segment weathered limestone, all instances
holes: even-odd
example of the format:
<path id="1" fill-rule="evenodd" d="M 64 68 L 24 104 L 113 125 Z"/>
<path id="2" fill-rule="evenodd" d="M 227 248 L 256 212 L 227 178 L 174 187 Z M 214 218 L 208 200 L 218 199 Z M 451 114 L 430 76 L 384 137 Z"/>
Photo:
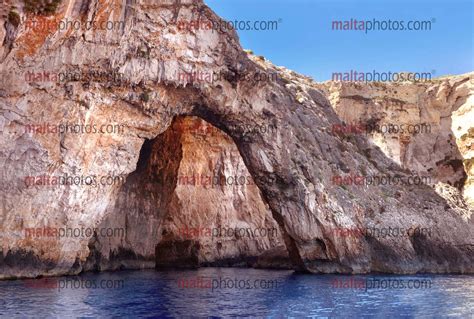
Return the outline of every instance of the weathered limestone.
<path id="1" fill-rule="evenodd" d="M 259 190 L 247 170 L 233 141 L 218 129 L 197 118 L 177 118 L 164 135 L 145 143 L 142 149 L 139 168 L 128 178 L 119 195 L 119 199 L 109 212 L 101 227 L 106 228 L 126 228 L 126 238 L 99 236 L 93 243 L 93 248 L 86 269 L 107 269 L 155 267 L 155 263 L 162 267 L 195 267 L 201 265 L 259 266 L 259 255 L 268 250 L 279 252 L 267 265 L 275 268 L 290 266 L 278 226 L 271 216 L 271 212 L 261 198 Z M 164 194 L 166 198 L 152 208 L 147 215 L 142 208 L 147 206 L 151 198 L 159 198 Z M 160 213 L 165 217 L 161 219 L 155 219 Z M 163 145 L 176 145 L 170 148 Z M 234 235 L 235 228 L 239 234 Z"/>
<path id="2" fill-rule="evenodd" d="M 318 85 L 326 94 L 339 117 L 347 123 L 346 128 L 354 124 L 370 125 L 374 128 L 380 128 L 380 132 L 374 131 L 368 134 L 369 139 L 382 150 L 384 154 L 403 167 L 416 172 L 422 176 L 429 176 L 433 184 L 440 182 L 463 189 L 466 200 L 472 205 L 474 202 L 471 147 L 472 143 L 469 133 L 474 119 L 472 112 L 474 101 L 473 73 L 464 75 L 438 79 L 430 82 L 412 83 L 367 83 L 326 82 Z"/>
<path id="3" fill-rule="evenodd" d="M 8 22 L 0 24 L 0 71 L 0 127 L 2 131 L 0 161 L 2 168 L 1 257 L 0 261 L 1 277 L 51 275 L 80 272 L 96 265 L 98 248 L 87 238 L 65 238 L 45 241 L 25 239 L 21 231 L 26 227 L 99 227 L 114 212 L 118 218 L 125 218 L 129 228 L 140 227 L 140 232 L 133 233 L 132 243 L 138 243 L 140 238 L 159 238 L 166 211 L 173 206 L 173 185 L 177 182 L 179 161 L 176 157 L 154 158 L 152 167 L 142 166 L 139 157 L 146 139 L 158 141 L 145 146 L 153 154 L 179 154 L 179 146 L 168 128 L 176 116 L 197 116 L 222 130 L 232 139 L 278 225 L 295 269 L 322 272 L 362 273 L 372 271 L 400 273 L 429 272 L 473 273 L 474 269 L 472 208 L 454 195 L 441 196 L 427 185 L 343 187 L 330 183 L 334 175 L 364 169 L 368 175 L 395 175 L 406 176 L 410 174 L 362 136 L 345 139 L 332 132 L 332 125 L 342 123 L 328 101 L 309 79 L 279 68 L 268 67 L 248 57 L 241 48 L 235 33 L 206 30 L 180 31 L 178 25 L 179 20 L 220 19 L 200 1 L 139 1 L 127 2 L 116 0 L 64 0 L 53 18 L 109 20 L 126 23 L 123 30 L 96 30 L 44 31 L 26 30 L 24 22 L 17 27 Z M 64 175 L 119 175 L 128 181 L 123 185 L 77 186 L 64 187 L 24 186 L 24 176 L 44 174 Z M 52 123 L 125 124 L 124 134 L 34 134 L 25 132 L 25 125 L 44 122 Z M 422 227 L 431 229 L 431 236 L 386 237 L 359 237 L 337 236 L 334 227 Z M 25 72 L 81 72 L 81 78 L 61 82 L 41 81 L 25 81 Z M 134 254 L 144 257 L 132 267 L 146 267 L 156 246 L 155 240 L 133 246 Z M 176 76 L 183 71 L 215 72 L 223 75 L 216 82 L 191 81 Z M 121 81 L 108 81 L 88 75 L 92 69 L 120 75 Z M 282 74 L 277 80 L 261 81 L 255 79 L 254 74 L 275 70 Z M 271 134 L 247 129 L 256 126 L 272 126 L 277 130 Z M 468 139 L 469 126 L 463 123 L 456 139 Z M 457 110 L 460 122 L 469 111 L 469 105 Z M 120 261 L 127 259 L 129 251 L 114 252 Z M 192 245 L 184 244 L 194 259 L 198 255 Z M 129 247 L 127 243 L 119 243 L 119 247 Z"/>

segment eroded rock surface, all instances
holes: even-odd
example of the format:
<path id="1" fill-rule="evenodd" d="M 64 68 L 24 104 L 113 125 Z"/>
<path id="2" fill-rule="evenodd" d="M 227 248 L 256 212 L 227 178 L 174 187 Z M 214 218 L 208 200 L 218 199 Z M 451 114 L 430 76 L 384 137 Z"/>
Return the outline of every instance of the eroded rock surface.
<path id="1" fill-rule="evenodd" d="M 101 223 L 102 228 L 126 228 L 126 238 L 99 236 L 91 241 L 93 248 L 86 269 L 148 268 L 159 267 L 195 267 L 203 265 L 248 266 L 259 266 L 261 262 L 266 261 L 266 266 L 277 268 L 291 267 L 278 226 L 271 216 L 270 208 L 263 202 L 258 188 L 247 170 L 233 141 L 218 129 L 198 118 L 177 118 L 167 131 L 153 140 L 145 143 L 142 149 L 137 170 L 129 176 L 114 207 L 107 212 L 107 218 Z M 263 253 L 269 249 L 278 253 L 269 260 Z M 144 208 L 150 202 L 155 203 L 147 212 Z"/>
<path id="2" fill-rule="evenodd" d="M 159 227 L 166 217 L 163 212 L 172 206 L 173 186 L 178 177 L 176 160 L 156 158 L 154 169 L 141 171 L 140 153 L 146 140 L 160 139 L 164 144 L 151 144 L 146 147 L 173 154 L 179 147 L 165 132 L 176 116 L 197 116 L 217 127 L 231 137 L 278 225 L 295 269 L 322 272 L 362 273 L 372 271 L 400 273 L 431 272 L 473 273 L 474 267 L 472 210 L 463 201 L 440 195 L 431 187 L 425 185 L 364 187 L 335 185 L 330 182 L 334 175 L 364 169 L 367 175 L 398 175 L 404 177 L 410 174 L 363 136 L 345 139 L 332 131 L 333 125 L 342 123 L 328 101 L 311 80 L 280 68 L 268 66 L 248 57 L 240 46 L 235 32 L 194 29 L 180 30 L 178 21 L 219 20 L 217 16 L 199 0 L 174 1 L 64 0 L 53 16 L 43 20 L 66 19 L 124 22 L 124 28 L 119 30 L 36 30 L 26 27 L 26 17 L 20 6 L 17 10 L 23 22 L 16 26 L 10 20 L 0 23 L 1 48 L 0 53 L 0 110 L 2 184 L 1 247 L 1 277 L 48 275 L 76 273 L 94 264 L 91 254 L 95 249 L 89 238 L 79 237 L 33 241 L 22 234 L 25 227 L 99 227 L 111 212 L 122 211 L 127 227 L 140 227 L 135 239 L 161 236 Z M 52 187 L 41 185 L 25 186 L 24 177 L 34 175 L 66 175 L 113 175 L 126 179 L 126 184 L 116 185 Z M 33 134 L 24 130 L 28 124 L 45 123 L 117 124 L 126 126 L 122 134 Z M 364 236 L 340 236 L 334 228 L 371 228 L 376 227 L 423 228 L 431 230 L 428 235 L 396 237 Z M 77 72 L 82 76 L 59 81 L 44 80 L 45 76 L 25 79 L 26 72 L 44 72 Z M 220 73 L 217 81 L 209 82 L 178 76 L 184 72 Z M 156 242 L 148 241 L 134 248 L 134 254 L 143 256 L 143 266 L 153 253 Z M 200 258 L 194 245 L 185 242 L 182 249 L 190 252 L 192 262 Z M 281 74 L 275 79 L 263 82 L 255 75 L 274 72 Z M 108 80 L 90 74 L 93 69 L 107 73 Z M 249 127 L 276 127 L 271 134 Z M 159 189 L 147 185 L 157 180 L 167 182 Z M 129 251 L 124 251 L 119 259 L 127 258 Z M 471 132 L 465 124 L 461 132 Z"/>
<path id="3" fill-rule="evenodd" d="M 358 134 L 354 129 L 358 124 L 369 129 L 359 133 L 364 134 L 390 158 L 403 167 L 411 170 L 423 176 L 429 176 L 432 184 L 440 182 L 453 186 L 464 192 L 465 199 L 472 205 L 474 203 L 472 161 L 472 126 L 474 122 L 473 110 L 474 102 L 474 74 L 465 74 L 427 82 L 413 83 L 408 82 L 396 83 L 372 83 L 326 82 L 317 86 L 324 90 L 336 112 L 345 123 L 342 127 L 334 127 L 334 131 L 339 131 L 344 135 Z"/>

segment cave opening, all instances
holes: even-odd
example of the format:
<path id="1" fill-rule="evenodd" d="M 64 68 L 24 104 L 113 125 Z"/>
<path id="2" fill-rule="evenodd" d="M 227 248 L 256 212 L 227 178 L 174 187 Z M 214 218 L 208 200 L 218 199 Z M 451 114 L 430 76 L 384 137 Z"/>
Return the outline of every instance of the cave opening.
<path id="1" fill-rule="evenodd" d="M 141 148 L 135 171 L 130 174 L 120 190 L 111 217 L 126 228 L 126 239 L 114 242 L 109 239 L 100 238 L 90 247 L 94 257 L 89 262 L 89 269 L 192 268 L 209 266 L 293 269 L 280 228 L 246 166 L 234 141 L 224 132 L 199 117 L 191 116 L 177 116 L 165 132 L 153 139 L 145 140 Z M 112 223 L 111 218 L 105 224 Z"/>

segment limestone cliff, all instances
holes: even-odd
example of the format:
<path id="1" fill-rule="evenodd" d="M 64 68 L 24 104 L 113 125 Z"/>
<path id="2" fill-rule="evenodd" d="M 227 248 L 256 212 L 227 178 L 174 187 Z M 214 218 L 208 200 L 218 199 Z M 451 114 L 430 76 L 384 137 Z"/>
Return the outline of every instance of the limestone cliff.
<path id="1" fill-rule="evenodd" d="M 464 193 L 465 198 L 470 204 L 474 204 L 474 177 L 472 169 L 473 157 L 472 127 L 474 122 L 473 108 L 474 104 L 474 73 L 443 78 L 427 82 L 413 83 L 360 83 L 328 82 L 318 85 L 325 92 L 336 112 L 349 129 L 358 124 L 366 125 L 370 129 L 362 132 L 390 158 L 403 167 L 414 171 L 423 176 L 429 176 L 432 184 L 440 182 L 453 186 Z"/>
<path id="2" fill-rule="evenodd" d="M 133 179 L 129 178 L 120 195 L 125 199 L 116 204 L 101 224 L 101 228 L 126 228 L 126 238 L 99 236 L 91 240 L 90 246 L 92 250 L 85 269 L 152 268 L 156 266 L 163 267 L 194 267 L 202 265 L 251 266 L 264 266 L 276 268 L 291 268 L 278 225 L 271 216 L 269 208 L 263 201 L 258 188 L 247 170 L 233 141 L 220 130 L 198 118 L 186 117 L 176 119 L 163 136 L 143 144 L 140 161 L 148 173 L 134 176 L 139 176 L 133 190 L 129 189 Z M 145 215 L 134 200 L 128 199 L 131 193 L 142 201 L 148 201 L 143 190 L 157 188 L 156 197 L 169 192 L 167 204 L 161 206 L 164 218 L 153 224 L 153 217 Z M 155 151 L 145 149 L 147 144 L 176 145 L 171 151 L 165 151 L 157 146 Z M 173 172 L 176 177 L 173 182 L 160 178 L 168 170 Z M 178 165 L 171 169 L 162 163 L 167 160 Z M 133 203 L 132 208 L 124 203 Z M 271 258 L 266 257 L 270 252 Z M 167 169 L 160 172 L 163 167 Z"/>
<path id="3" fill-rule="evenodd" d="M 159 240 L 170 232 L 182 216 L 191 216 L 182 209 L 187 189 L 177 187 L 183 154 L 191 148 L 182 148 L 173 129 L 169 129 L 175 119 L 184 116 L 197 116 L 227 134 L 235 144 L 246 167 L 261 193 L 262 203 L 249 193 L 231 196 L 233 201 L 254 200 L 252 216 L 231 215 L 251 225 L 270 225 L 265 204 L 277 224 L 294 268 L 315 272 L 361 273 L 375 271 L 399 273 L 432 272 L 473 273 L 474 269 L 472 209 L 460 197 L 440 195 L 429 185 L 340 185 L 332 183 L 334 176 L 363 170 L 365 175 L 383 175 L 406 179 L 413 173 L 401 167 L 394 156 L 388 156 L 363 135 L 345 138 L 332 129 L 342 123 L 326 97 L 310 79 L 284 69 L 267 65 L 247 56 L 233 31 L 179 28 L 181 21 L 219 21 L 218 17 L 200 1 L 63 0 L 49 17 L 26 15 L 24 6 L 2 4 L 0 30 L 0 112 L 2 183 L 0 277 L 70 274 L 99 266 L 104 257 L 117 256 L 117 262 L 104 267 L 110 267 L 141 256 L 133 267 L 144 267 L 151 263 L 155 251 L 156 265 L 163 261 Z M 115 217 L 125 223 L 131 237 L 115 236 L 114 243 L 105 243 L 119 250 L 101 254 L 102 246 L 87 236 L 54 237 L 48 235 L 40 240 L 25 235 L 24 230 L 58 228 L 100 227 Z M 202 247 L 188 242 L 177 244 L 175 249 L 188 252 L 190 262 L 213 262 L 228 256 L 242 256 L 240 248 L 252 244 L 244 239 L 233 247 L 223 243 L 225 253 L 220 255 L 203 240 Z M 355 227 L 364 229 L 381 228 L 428 229 L 429 233 L 410 233 L 406 236 L 342 236 L 334 229 Z M 122 27 L 114 29 L 60 29 L 52 27 L 35 28 L 26 24 L 35 17 L 47 26 L 56 21 L 109 22 Z M 461 128 L 455 138 L 466 142 L 470 131 L 467 106 L 457 109 Z M 43 176 L 78 176 L 78 184 L 54 186 Z M 99 133 L 79 133 L 63 127 L 68 123 L 98 126 Z M 219 74 L 214 82 L 183 74 Z M 214 211 L 193 221 L 198 224 L 212 220 L 219 212 Z M 269 240 L 248 254 L 278 245 Z M 102 124 L 122 128 L 112 133 L 102 130 Z M 263 82 L 261 75 L 277 72 L 279 76 Z M 442 104 L 437 112 L 446 116 L 449 106 Z M 123 183 L 100 183 L 103 176 Z M 222 221 L 231 216 L 227 201 Z M 256 127 L 275 127 L 272 132 L 253 129 Z M 229 193 L 223 192 L 219 198 L 228 201 Z M 213 251 L 215 255 L 208 257 L 205 251 Z"/>

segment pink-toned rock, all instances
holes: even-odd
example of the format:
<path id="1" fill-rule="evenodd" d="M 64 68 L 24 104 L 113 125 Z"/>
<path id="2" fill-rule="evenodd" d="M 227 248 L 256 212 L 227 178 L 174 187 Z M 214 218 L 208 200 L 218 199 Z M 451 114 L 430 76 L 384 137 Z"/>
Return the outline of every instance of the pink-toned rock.
<path id="1" fill-rule="evenodd" d="M 52 19 L 88 20 L 124 22 L 124 28 L 119 30 L 27 30 L 24 23 L 16 27 L 10 22 L 2 21 L 0 35 L 9 39 L 2 42 L 0 61 L 0 163 L 2 167 L 2 192 L 0 238 L 1 250 L 0 259 L 1 277 L 71 274 L 95 267 L 101 245 L 114 245 L 84 237 L 25 239 L 24 228 L 61 227 L 76 228 L 123 224 L 133 232 L 111 238 L 130 250 L 108 252 L 116 257 L 117 264 L 140 255 L 140 264 L 129 266 L 144 267 L 153 263 L 167 211 L 172 208 L 181 157 L 179 141 L 170 126 L 177 116 L 197 116 L 223 131 L 232 139 L 279 227 L 294 268 L 316 272 L 364 273 L 371 271 L 398 273 L 435 272 L 474 273 L 472 208 L 454 194 L 441 196 L 431 187 L 424 185 L 397 186 L 338 185 L 331 182 L 334 176 L 364 170 L 368 176 L 387 175 L 408 178 L 410 174 L 363 136 L 346 139 L 332 131 L 333 124 L 342 124 L 329 102 L 310 79 L 246 55 L 234 31 L 180 30 L 178 21 L 199 19 L 215 21 L 220 19 L 199 0 L 150 2 L 144 0 L 126 4 L 118 0 L 84 1 L 63 0 Z M 45 122 L 52 123 L 113 124 L 125 126 L 124 132 L 95 134 L 41 134 L 24 131 L 28 125 Z M 43 185 L 25 185 L 25 176 L 64 175 L 103 176 L 112 175 L 125 183 L 52 187 Z M 340 228 L 422 228 L 431 230 L 430 234 L 384 237 L 370 235 L 362 237 L 340 236 L 333 229 Z M 26 72 L 77 73 L 81 76 L 61 82 L 26 80 Z M 221 75 L 214 83 L 176 76 L 183 71 L 217 73 Z M 97 69 L 108 75 L 120 74 L 120 80 L 99 78 L 89 73 Z M 185 243 L 183 250 L 189 251 L 193 260 L 201 258 L 194 244 Z M 280 75 L 274 80 L 260 81 L 257 74 L 276 72 Z M 254 127 L 276 127 L 270 134 Z M 470 131 L 463 123 L 461 137 Z M 459 121 L 470 111 L 462 108 Z M 254 223 L 261 226 L 263 220 L 261 215 Z M 20 18 L 25 19 L 25 13 L 19 8 Z M 230 249 L 225 248 L 225 254 L 236 254 Z M 217 253 L 209 261 L 221 258 Z"/>

